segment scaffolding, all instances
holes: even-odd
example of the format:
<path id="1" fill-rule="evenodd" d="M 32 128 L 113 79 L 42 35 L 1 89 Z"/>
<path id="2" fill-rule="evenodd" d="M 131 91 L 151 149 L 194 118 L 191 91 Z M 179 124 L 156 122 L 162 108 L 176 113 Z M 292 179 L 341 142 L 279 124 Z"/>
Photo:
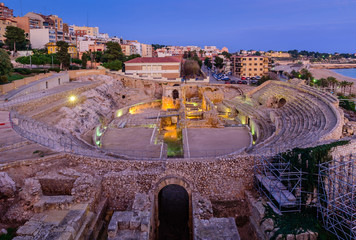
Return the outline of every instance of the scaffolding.
<path id="1" fill-rule="evenodd" d="M 356 239 L 356 169 L 355 165 L 356 161 L 356 155 L 345 157 L 325 163 L 319 165 L 319 174 L 318 179 L 319 183 L 318 196 L 318 217 L 323 224 L 325 229 L 332 233 L 339 239 L 348 240 L 352 240 Z"/>
<path id="2" fill-rule="evenodd" d="M 302 177 L 302 171 L 294 167 L 291 163 L 287 161 L 280 155 L 277 155 L 272 157 L 264 156 L 256 156 L 254 162 L 254 179 L 257 190 L 263 195 L 267 197 L 272 205 L 282 213 L 285 212 L 301 212 L 301 199 Z"/>

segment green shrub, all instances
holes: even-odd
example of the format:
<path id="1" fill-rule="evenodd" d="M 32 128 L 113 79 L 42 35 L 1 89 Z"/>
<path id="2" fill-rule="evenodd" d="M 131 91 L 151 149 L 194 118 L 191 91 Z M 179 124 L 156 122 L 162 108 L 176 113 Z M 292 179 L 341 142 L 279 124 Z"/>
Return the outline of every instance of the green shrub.
<path id="1" fill-rule="evenodd" d="M 32 71 L 31 69 L 32 73 L 37 73 L 35 74 L 43 73 L 47 73 L 50 71 L 46 69 L 32 69 Z"/>
<path id="2" fill-rule="evenodd" d="M 78 70 L 81 68 L 75 65 L 70 65 L 69 68 L 69 70 Z"/>
<path id="3" fill-rule="evenodd" d="M 14 68 L 13 71 L 23 75 L 30 75 L 32 72 L 30 69 L 22 68 Z"/>
<path id="4" fill-rule="evenodd" d="M 118 60 L 114 60 L 116 61 L 107 62 L 102 64 L 105 68 L 112 70 L 118 71 L 118 70 L 122 69 L 122 62 Z"/>
<path id="5" fill-rule="evenodd" d="M 47 70 L 52 71 L 59 73 L 61 71 L 60 68 L 50 68 Z"/>

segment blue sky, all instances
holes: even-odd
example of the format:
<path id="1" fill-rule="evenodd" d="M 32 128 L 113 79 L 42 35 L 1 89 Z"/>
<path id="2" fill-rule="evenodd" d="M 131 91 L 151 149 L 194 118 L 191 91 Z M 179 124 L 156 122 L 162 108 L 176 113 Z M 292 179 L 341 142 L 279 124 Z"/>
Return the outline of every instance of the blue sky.
<path id="1" fill-rule="evenodd" d="M 214 45 L 220 48 L 226 46 L 232 52 L 242 49 L 271 50 L 287 50 L 294 49 L 327 52 L 345 52 L 356 53 L 356 0 L 164 0 L 105 0 L 101 1 L 93 0 L 2 0 L 5 4 L 13 9 L 16 16 L 21 15 L 21 1 L 23 15 L 30 11 L 42 13 L 59 15 L 66 23 L 80 25 L 98 26 L 101 32 L 105 32 L 113 36 L 121 36 L 125 39 L 137 40 L 144 43 L 157 43 L 171 45 Z"/>

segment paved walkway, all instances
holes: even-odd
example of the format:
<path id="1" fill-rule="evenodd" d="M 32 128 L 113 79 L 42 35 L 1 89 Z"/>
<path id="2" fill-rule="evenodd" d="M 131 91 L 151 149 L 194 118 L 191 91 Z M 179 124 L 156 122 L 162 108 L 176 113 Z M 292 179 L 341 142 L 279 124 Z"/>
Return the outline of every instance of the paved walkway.
<path id="1" fill-rule="evenodd" d="M 56 73 L 58 74 L 53 74 L 52 76 L 35 81 L 26 85 L 24 85 L 16 89 L 15 89 L 0 97 L 1 100 L 10 99 L 17 94 L 25 90 L 42 82 L 44 82 L 50 79 L 51 79 L 56 76 L 62 76 L 67 74 L 69 73 Z"/>

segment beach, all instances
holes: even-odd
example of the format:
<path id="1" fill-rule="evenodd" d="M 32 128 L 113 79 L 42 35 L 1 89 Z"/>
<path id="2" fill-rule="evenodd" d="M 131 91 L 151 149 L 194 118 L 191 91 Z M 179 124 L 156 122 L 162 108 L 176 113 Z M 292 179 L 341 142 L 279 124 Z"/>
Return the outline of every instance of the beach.
<path id="1" fill-rule="evenodd" d="M 356 78 L 353 78 L 342 75 L 335 72 L 329 69 L 319 69 L 311 68 L 310 71 L 316 79 L 331 77 L 335 77 L 339 82 L 343 81 L 354 82 L 354 84 L 352 88 L 352 93 L 356 94 Z M 349 92 L 349 87 L 347 87 L 345 92 Z"/>

